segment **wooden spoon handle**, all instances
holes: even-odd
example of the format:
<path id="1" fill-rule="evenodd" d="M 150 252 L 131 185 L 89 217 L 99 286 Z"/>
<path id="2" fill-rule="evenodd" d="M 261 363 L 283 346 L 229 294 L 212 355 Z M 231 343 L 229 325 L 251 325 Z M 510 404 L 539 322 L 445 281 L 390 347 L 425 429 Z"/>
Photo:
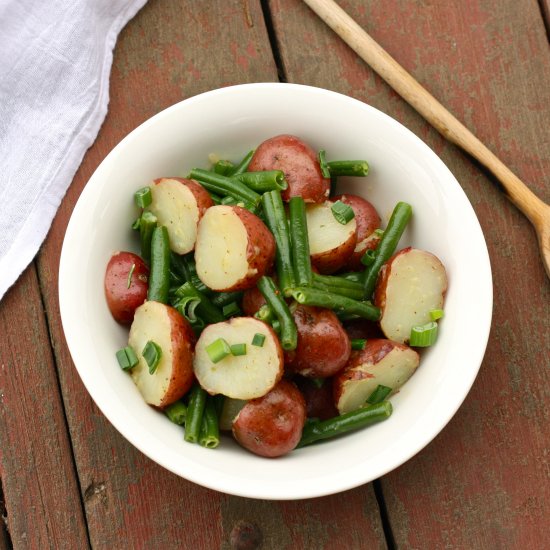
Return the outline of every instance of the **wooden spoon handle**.
<path id="1" fill-rule="evenodd" d="M 509 169 L 473 134 L 423 87 L 345 12 L 332 0 L 303 0 L 331 28 L 398 93 L 447 139 L 459 146 L 471 155 L 497 177 L 511 200 L 529 219 L 534 225 L 541 224 L 543 216 L 548 215 L 548 206 L 529 190 L 525 184 Z"/>

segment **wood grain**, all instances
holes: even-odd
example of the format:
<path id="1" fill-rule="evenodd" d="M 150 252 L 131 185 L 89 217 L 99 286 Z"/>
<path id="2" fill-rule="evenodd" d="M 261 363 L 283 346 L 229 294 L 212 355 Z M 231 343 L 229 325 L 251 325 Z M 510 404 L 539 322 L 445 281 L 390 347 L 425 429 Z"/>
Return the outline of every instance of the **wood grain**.
<path id="1" fill-rule="evenodd" d="M 239 521 L 253 521 L 263 535 L 263 549 L 293 548 L 319 540 L 319 548 L 342 548 L 346 540 L 360 548 L 385 547 L 375 496 L 370 486 L 349 492 L 342 496 L 295 503 L 283 503 L 247 500 L 210 491 L 172 475 L 143 456 L 117 434 L 90 400 L 75 371 L 63 339 L 57 301 L 57 268 L 63 234 L 73 207 L 89 176 L 112 147 L 128 132 L 144 120 L 170 104 L 205 90 L 239 82 L 276 80 L 277 74 L 259 4 L 239 1 L 202 3 L 192 2 L 172 3 L 151 1 L 125 29 L 117 46 L 111 81 L 111 98 L 109 112 L 98 139 L 87 155 L 61 207 L 39 258 L 39 272 L 45 292 L 45 303 L 54 340 L 59 372 L 86 512 L 92 546 L 99 548 L 230 548 L 230 533 Z M 341 523 L 338 529 L 330 526 L 328 519 L 333 515 Z M 361 532 L 353 533 L 354 522 L 362 522 Z"/>
<path id="2" fill-rule="evenodd" d="M 550 516 L 548 390 L 549 313 L 550 289 L 539 260 L 534 232 L 482 170 L 434 131 L 321 22 L 306 18 L 307 7 L 296 0 L 273 0 L 271 5 L 287 79 L 337 90 L 367 102 L 397 118 L 429 144 L 449 166 L 465 190 L 478 215 L 487 240 L 493 268 L 495 297 L 493 329 L 482 370 L 463 407 L 442 434 L 416 458 L 383 479 L 383 489 L 397 546 L 407 548 L 543 548 L 548 537 L 544 518 Z M 383 3 L 341 1 L 341 6 L 426 87 L 472 129 L 547 202 L 549 197 L 550 151 L 548 130 L 550 119 L 550 61 L 546 34 L 537 3 L 474 1 L 468 3 L 391 0 Z"/>
<path id="3" fill-rule="evenodd" d="M 7 293 L 0 305 L 0 471 L 10 536 L 15 548 L 58 549 L 88 548 L 88 543 L 85 521 L 74 469 L 71 451 L 55 369 L 49 343 L 49 338 L 42 308 L 35 268 L 32 263 L 19 280 Z"/>

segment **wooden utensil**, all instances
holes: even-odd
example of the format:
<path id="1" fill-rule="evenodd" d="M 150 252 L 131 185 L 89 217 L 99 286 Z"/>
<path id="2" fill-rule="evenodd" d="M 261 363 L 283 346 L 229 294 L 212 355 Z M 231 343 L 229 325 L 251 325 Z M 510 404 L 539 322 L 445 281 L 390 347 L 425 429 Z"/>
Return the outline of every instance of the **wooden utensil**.
<path id="1" fill-rule="evenodd" d="M 537 234 L 542 258 L 546 273 L 550 278 L 550 206 L 541 200 L 473 134 L 424 88 L 342 9 L 332 0 L 303 0 L 307 5 L 398 93 L 447 139 L 460 147 L 476 159 L 492 173 L 501 183 L 509 199 L 523 212 L 533 225 Z"/>

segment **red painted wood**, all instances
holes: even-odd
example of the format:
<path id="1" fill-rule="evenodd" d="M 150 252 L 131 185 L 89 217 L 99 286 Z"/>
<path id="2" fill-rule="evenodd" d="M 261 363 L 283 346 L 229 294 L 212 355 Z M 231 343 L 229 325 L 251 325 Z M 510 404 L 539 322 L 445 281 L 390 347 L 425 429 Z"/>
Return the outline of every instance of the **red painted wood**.
<path id="1" fill-rule="evenodd" d="M 239 521 L 254 521 L 263 536 L 265 548 L 298 548 L 304 542 L 325 541 L 325 548 L 344 548 L 347 541 L 359 548 L 385 547 L 373 490 L 368 486 L 339 496 L 296 503 L 256 501 L 229 496 L 207 490 L 170 474 L 143 456 L 119 436 L 90 400 L 75 371 L 63 338 L 57 302 L 57 267 L 63 234 L 73 207 L 89 176 L 112 147 L 127 133 L 145 119 L 174 102 L 205 90 L 239 82 L 276 80 L 276 70 L 258 3 L 234 1 L 210 3 L 184 2 L 170 5 L 159 2 L 149 2 L 144 9 L 127 27 L 120 38 L 114 58 L 109 113 L 97 141 L 88 153 L 63 203 L 39 258 L 39 269 L 51 331 L 56 342 L 56 355 L 69 425 L 85 504 L 91 543 L 100 548 L 175 548 L 229 548 L 230 533 Z M 340 527 L 335 529 L 326 523 L 329 516 L 337 519 Z M 353 524 L 361 522 L 361 533 L 353 533 Z"/>
<path id="2" fill-rule="evenodd" d="M 305 6 L 297 0 L 273 0 L 271 4 L 288 79 L 334 89 L 361 99 L 392 115 L 428 142 L 449 166 L 466 191 L 480 219 L 487 240 L 493 266 L 495 297 L 493 330 L 480 375 L 463 407 L 442 434 L 413 460 L 382 480 L 396 543 L 402 548 L 543 548 L 547 543 L 547 522 L 550 506 L 547 460 L 550 431 L 546 412 L 549 401 L 548 369 L 550 288 L 540 261 L 534 232 L 528 223 L 477 166 L 435 132 L 320 21 L 307 19 Z M 432 2 L 352 2 L 338 2 L 410 72 L 461 119 L 546 201 L 550 201 L 548 129 L 550 120 L 550 61 L 547 38 L 537 2 L 517 3 L 512 1 Z"/>
<path id="3" fill-rule="evenodd" d="M 19 280 L 8 292 L 0 304 L 0 474 L 7 515 L 7 524 L 14 548 L 62 548 L 71 549 L 88 547 L 85 521 L 73 464 L 71 451 L 47 329 L 42 309 L 35 267 L 31 264 Z M 0 535 L 0 540 L 7 544 L 7 536 Z"/>

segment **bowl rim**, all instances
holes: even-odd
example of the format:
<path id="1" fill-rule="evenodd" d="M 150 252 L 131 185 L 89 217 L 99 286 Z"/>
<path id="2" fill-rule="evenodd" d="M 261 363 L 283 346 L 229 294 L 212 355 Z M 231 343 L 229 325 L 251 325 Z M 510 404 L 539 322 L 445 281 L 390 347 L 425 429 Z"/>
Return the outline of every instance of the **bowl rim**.
<path id="1" fill-rule="evenodd" d="M 460 184 L 442 160 L 423 140 L 402 124 L 385 113 L 364 102 L 341 93 L 309 85 L 273 82 L 257 82 L 223 87 L 207 91 L 185 99 L 166 108 L 140 124 L 122 139 L 107 155 L 98 166 L 86 184 L 74 208 L 66 230 L 60 257 L 58 293 L 61 319 L 64 333 L 73 362 L 89 395 L 108 420 L 123 437 L 150 459 L 177 475 L 207 488 L 243 497 L 278 500 L 291 500 L 324 496 L 348 490 L 369 482 L 382 476 L 402 465 L 423 449 L 441 432 L 463 403 L 477 376 L 486 350 L 491 326 L 493 299 L 492 275 L 489 255 L 481 227 L 471 204 Z M 343 101 L 355 103 L 357 107 L 375 112 L 410 138 L 429 156 L 456 186 L 455 192 L 461 194 L 473 217 L 474 229 L 479 234 L 481 247 L 480 282 L 484 287 L 486 300 L 483 304 L 481 330 L 477 335 L 479 345 L 474 362 L 477 368 L 471 368 L 461 387 L 461 391 L 430 431 L 419 434 L 415 440 L 416 444 L 397 460 L 391 460 L 368 475 L 356 478 L 340 477 L 330 487 L 320 486 L 312 488 L 310 483 L 305 489 L 298 486 L 275 487 L 271 484 L 252 487 L 240 483 L 238 478 L 205 477 L 201 468 L 183 472 L 165 457 L 161 456 L 146 444 L 146 439 L 135 433 L 129 432 L 124 422 L 113 413 L 106 399 L 95 392 L 91 373 L 80 363 L 77 336 L 72 325 L 74 318 L 71 301 L 65 290 L 71 258 L 68 249 L 81 211 L 97 181 L 101 181 L 101 168 L 112 160 L 126 143 L 178 109 L 219 95 L 244 92 L 251 93 L 265 88 L 319 94 L 336 97 Z"/>

